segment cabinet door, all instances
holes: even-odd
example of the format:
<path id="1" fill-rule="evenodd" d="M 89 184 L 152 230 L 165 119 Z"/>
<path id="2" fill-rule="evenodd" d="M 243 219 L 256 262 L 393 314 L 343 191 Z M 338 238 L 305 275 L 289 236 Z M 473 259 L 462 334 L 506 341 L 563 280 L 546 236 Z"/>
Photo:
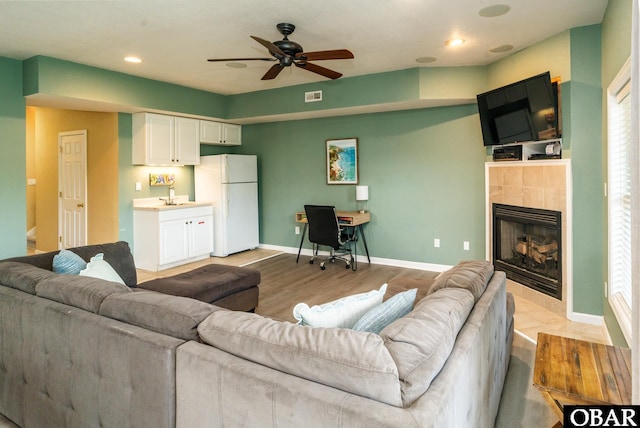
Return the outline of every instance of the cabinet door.
<path id="1" fill-rule="evenodd" d="M 224 123 L 222 127 L 222 140 L 223 144 L 228 145 L 241 145 L 241 127 L 240 125 Z"/>
<path id="2" fill-rule="evenodd" d="M 179 220 L 173 220 L 163 221 L 159 223 L 160 246 L 160 256 L 159 265 L 185 260 L 189 257 L 189 248 L 188 219 L 181 219 Z"/>
<path id="3" fill-rule="evenodd" d="M 200 163 L 199 148 L 200 143 L 199 138 L 199 120 L 190 118 L 176 117 L 175 120 L 175 163 L 182 165 L 197 165 Z"/>
<path id="4" fill-rule="evenodd" d="M 190 256 L 193 257 L 209 254 L 213 252 L 213 216 L 201 216 L 199 217 L 195 217 L 189 220 L 190 232 Z"/>
<path id="5" fill-rule="evenodd" d="M 222 123 L 204 120 L 200 120 L 200 142 L 206 144 L 221 144 L 221 129 Z"/>
<path id="6" fill-rule="evenodd" d="M 174 155 L 173 151 L 174 143 L 174 118 L 170 116 L 151 114 L 147 114 L 146 119 L 147 159 L 146 164 L 166 165 L 174 162 Z"/>

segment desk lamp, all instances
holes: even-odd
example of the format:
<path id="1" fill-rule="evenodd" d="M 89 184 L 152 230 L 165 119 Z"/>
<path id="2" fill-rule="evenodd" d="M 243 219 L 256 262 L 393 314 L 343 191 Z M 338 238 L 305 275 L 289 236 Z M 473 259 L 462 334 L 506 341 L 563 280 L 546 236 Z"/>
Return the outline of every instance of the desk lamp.
<path id="1" fill-rule="evenodd" d="M 365 207 L 365 201 L 367 201 L 369 196 L 368 195 L 368 186 L 356 186 L 356 200 L 358 204 L 360 213 L 364 213 L 366 212 Z"/>

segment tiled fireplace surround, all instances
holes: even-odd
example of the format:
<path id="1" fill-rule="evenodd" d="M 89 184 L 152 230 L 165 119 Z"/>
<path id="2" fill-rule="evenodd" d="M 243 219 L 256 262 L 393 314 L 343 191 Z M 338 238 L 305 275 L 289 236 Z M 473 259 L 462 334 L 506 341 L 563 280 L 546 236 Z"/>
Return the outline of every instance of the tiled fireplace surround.
<path id="1" fill-rule="evenodd" d="M 562 240 L 563 244 L 562 261 L 562 301 L 551 297 L 510 280 L 507 281 L 507 289 L 513 293 L 550 310 L 566 318 L 572 311 L 571 297 L 572 293 L 571 274 L 571 181 L 570 160 L 542 160 L 540 161 L 515 161 L 489 162 L 485 163 L 486 203 L 486 240 L 487 256 L 490 260 L 493 254 L 492 241 L 493 234 L 492 225 L 492 204 L 494 203 L 558 211 L 562 212 Z"/>

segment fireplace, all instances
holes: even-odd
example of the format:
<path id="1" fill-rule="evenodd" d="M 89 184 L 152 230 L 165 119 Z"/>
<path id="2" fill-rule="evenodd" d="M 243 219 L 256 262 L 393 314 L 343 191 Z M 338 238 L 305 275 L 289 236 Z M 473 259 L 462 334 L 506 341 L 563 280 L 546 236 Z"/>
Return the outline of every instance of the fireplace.
<path id="1" fill-rule="evenodd" d="M 493 262 L 496 269 L 505 271 L 508 278 L 523 285 L 558 299 L 562 300 L 562 233 L 561 212 L 549 210 L 508 205 L 493 203 Z"/>

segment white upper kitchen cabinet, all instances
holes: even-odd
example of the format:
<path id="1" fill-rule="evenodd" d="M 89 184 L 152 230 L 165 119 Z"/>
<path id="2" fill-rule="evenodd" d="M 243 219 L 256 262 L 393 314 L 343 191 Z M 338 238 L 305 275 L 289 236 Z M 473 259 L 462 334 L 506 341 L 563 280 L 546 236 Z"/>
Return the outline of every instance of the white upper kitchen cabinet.
<path id="1" fill-rule="evenodd" d="M 176 163 L 183 165 L 198 165 L 200 161 L 199 120 L 195 119 L 180 117 L 175 117 L 175 133 L 176 139 L 175 146 L 175 153 Z"/>
<path id="2" fill-rule="evenodd" d="M 148 165 L 199 165 L 199 121 L 195 119 L 150 113 L 135 113 L 132 118 L 132 125 L 133 147 L 132 156 L 133 164 Z"/>
<path id="3" fill-rule="evenodd" d="M 226 123 L 203 120 L 200 120 L 200 142 L 204 144 L 227 145 L 241 145 L 241 125 Z"/>

